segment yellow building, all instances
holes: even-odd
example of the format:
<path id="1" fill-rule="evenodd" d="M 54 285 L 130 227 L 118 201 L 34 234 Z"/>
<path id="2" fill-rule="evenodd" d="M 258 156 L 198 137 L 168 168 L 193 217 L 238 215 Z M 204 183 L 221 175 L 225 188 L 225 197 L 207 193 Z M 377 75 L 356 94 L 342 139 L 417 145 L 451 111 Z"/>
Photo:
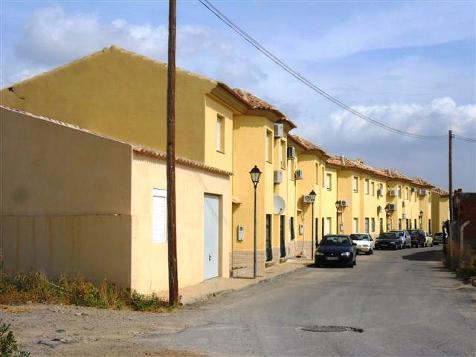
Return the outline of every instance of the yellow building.
<path id="1" fill-rule="evenodd" d="M 417 210 L 419 209 L 417 225 L 414 225 L 415 228 L 424 230 L 425 231 L 431 233 L 433 232 L 432 228 L 431 217 L 431 203 L 432 205 L 431 196 L 431 190 L 434 186 L 428 182 L 420 178 L 414 178 L 413 181 L 415 185 L 414 189 L 414 193 L 418 198 L 418 206 Z"/>
<path id="2" fill-rule="evenodd" d="M 243 90 L 236 89 L 235 93 L 249 105 L 249 109 L 239 115 L 235 115 L 233 122 L 233 254 L 233 276 L 237 277 L 252 276 L 253 270 L 254 237 L 253 186 L 249 172 L 256 165 L 262 172 L 257 189 L 257 275 L 263 274 L 265 265 L 283 261 L 290 255 L 295 237 L 294 224 L 296 217 L 295 191 L 289 183 L 294 179 L 293 171 L 296 164 L 292 157 L 288 157 L 288 132 L 296 126 L 282 113 L 265 101 Z"/>
<path id="3" fill-rule="evenodd" d="M 442 226 L 449 218 L 449 193 L 439 188 L 436 187 L 431 190 L 431 221 L 432 233 L 444 232 Z"/>
<path id="4" fill-rule="evenodd" d="M 66 123 L 14 110 L 0 106 L 0 140 L 2 152 L 1 198 L 0 214 L 3 269 L 8 273 L 34 270 L 57 276 L 64 273 L 80 274 L 96 283 L 104 279 L 146 294 L 168 289 L 166 225 L 166 181 L 165 154 L 159 151 L 108 138 Z M 214 276 L 228 277 L 230 272 L 231 234 L 231 205 L 231 172 L 218 169 L 193 160 L 178 158 L 176 175 L 177 183 L 177 245 L 180 287 L 192 285 Z"/>
<path id="5" fill-rule="evenodd" d="M 297 158 L 299 174 L 295 176 L 295 182 L 297 189 L 297 238 L 295 251 L 297 255 L 311 257 L 312 255 L 312 242 L 316 243 L 321 240 L 323 235 L 336 232 L 336 214 L 335 203 L 337 196 L 337 177 L 336 170 L 326 166 L 326 160 L 329 156 L 323 149 L 303 138 L 296 135 L 290 135 L 289 138 L 290 145 L 295 148 Z M 315 198 L 313 203 L 311 196 L 311 192 L 315 192 Z"/>
<path id="6" fill-rule="evenodd" d="M 354 160 L 346 158 L 342 156 L 333 156 L 327 160 L 328 165 L 337 168 L 338 184 L 338 200 L 339 221 L 338 225 L 340 234 L 361 233 L 369 233 L 373 236 L 378 235 L 381 231 L 386 231 L 385 222 L 385 209 L 386 203 L 385 194 L 386 188 L 385 182 L 387 175 L 381 170 L 366 165 L 362 160 Z"/>
<path id="7" fill-rule="evenodd" d="M 0 91 L 0 104 L 5 106 L 56 119 L 114 138 L 156 149 L 166 152 L 166 109 L 167 65 L 113 46 L 7 88 Z M 232 172 L 232 150 L 233 114 L 239 109 L 248 108 L 233 91 L 222 83 L 214 81 L 192 73 L 178 69 L 176 75 L 176 149 L 177 155 L 202 162 L 210 166 Z"/>
<path id="8" fill-rule="evenodd" d="M 116 47 L 111 47 L 2 90 L 1 95 L 1 104 L 13 108 L 56 119 L 105 136 L 160 152 L 165 152 L 166 130 L 166 65 Z M 176 153 L 186 162 L 198 163 L 218 172 L 232 173 L 233 168 L 233 116 L 251 112 L 252 107 L 239 95 L 224 84 L 181 70 L 177 70 L 176 131 Z M 219 224 L 217 234 L 204 234 L 205 240 L 198 247 L 200 240 L 190 246 L 197 249 L 192 254 L 187 249 L 178 251 L 179 261 L 186 256 L 190 256 L 179 269 L 179 275 L 191 266 L 194 273 L 193 277 L 180 276 L 180 284 L 184 286 L 217 276 L 229 276 L 232 269 L 232 199 L 232 181 L 227 179 L 227 192 L 221 183 L 217 187 L 219 195 L 211 189 L 202 193 L 208 195 L 204 212 L 215 212 L 226 221 L 212 220 L 214 225 Z M 201 223 L 197 226 L 190 218 L 187 227 L 178 226 L 185 223 L 177 220 L 178 240 L 186 242 L 187 238 L 182 235 L 183 230 L 197 229 L 196 236 L 203 235 L 202 229 L 215 230 L 216 227 L 203 227 L 203 213 L 190 211 L 204 206 L 204 198 L 194 193 L 194 187 L 200 188 L 201 175 L 190 174 L 189 181 L 177 178 L 177 190 L 190 190 L 191 196 L 177 197 L 177 215 L 188 214 Z M 144 163 L 140 164 L 134 161 L 133 166 L 145 170 L 143 176 L 137 175 L 132 183 L 138 191 L 141 185 L 151 195 L 149 177 L 153 171 Z M 143 235 L 149 235 L 151 227 L 143 224 L 138 227 L 143 231 Z M 165 176 L 156 187 L 164 189 Z M 147 283 L 150 289 L 157 290 L 157 285 Z M 210 271 L 206 274 L 202 271 L 210 265 Z M 167 270 L 162 270 L 155 275 L 162 276 Z M 151 206 L 147 206 L 142 212 L 150 211 Z M 148 290 L 141 286 L 140 291 Z M 87 215 L 93 212 L 81 212 Z"/>

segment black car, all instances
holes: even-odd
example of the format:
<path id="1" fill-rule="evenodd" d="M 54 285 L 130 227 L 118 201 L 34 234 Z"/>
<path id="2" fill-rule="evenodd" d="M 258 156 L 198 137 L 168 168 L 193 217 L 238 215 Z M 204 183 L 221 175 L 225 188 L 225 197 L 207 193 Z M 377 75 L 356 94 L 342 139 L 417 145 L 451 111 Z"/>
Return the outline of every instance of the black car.
<path id="1" fill-rule="evenodd" d="M 403 243 L 402 239 L 400 238 L 396 232 L 387 232 L 385 233 L 381 233 L 377 238 L 375 242 L 375 249 L 402 249 L 404 244 Z"/>
<path id="2" fill-rule="evenodd" d="M 325 235 L 318 245 L 315 254 L 315 265 L 319 267 L 326 265 L 341 265 L 353 268 L 352 267 L 356 264 L 356 258 L 357 254 L 356 249 L 356 244 L 352 242 L 351 238 L 346 235 Z"/>
<path id="3" fill-rule="evenodd" d="M 419 246 L 424 247 L 426 243 L 426 236 L 424 231 L 422 230 L 408 230 L 409 234 L 410 232 L 411 240 L 411 246 L 414 247 L 418 248 Z"/>

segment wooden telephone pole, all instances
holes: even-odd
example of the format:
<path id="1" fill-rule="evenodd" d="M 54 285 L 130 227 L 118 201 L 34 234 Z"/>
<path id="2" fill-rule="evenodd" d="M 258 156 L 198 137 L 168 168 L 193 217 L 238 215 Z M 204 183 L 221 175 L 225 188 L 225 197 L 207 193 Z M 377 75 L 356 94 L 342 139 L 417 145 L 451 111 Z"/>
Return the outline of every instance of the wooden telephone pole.
<path id="1" fill-rule="evenodd" d="M 452 145 L 453 137 L 452 130 L 449 130 L 449 151 L 448 149 L 449 157 L 449 162 L 448 160 L 449 166 L 449 210 L 450 210 L 449 215 L 450 225 L 453 219 L 453 184 L 452 180 L 453 176 L 452 169 Z"/>
<path id="2" fill-rule="evenodd" d="M 176 69 L 175 65 L 176 49 L 176 0 L 169 0 L 169 27 L 168 42 L 167 105 L 167 202 L 167 221 L 168 243 L 168 264 L 169 286 L 169 305 L 174 306 L 179 304 L 178 285 L 177 260 L 176 241 L 176 201 L 175 178 L 175 77 Z"/>

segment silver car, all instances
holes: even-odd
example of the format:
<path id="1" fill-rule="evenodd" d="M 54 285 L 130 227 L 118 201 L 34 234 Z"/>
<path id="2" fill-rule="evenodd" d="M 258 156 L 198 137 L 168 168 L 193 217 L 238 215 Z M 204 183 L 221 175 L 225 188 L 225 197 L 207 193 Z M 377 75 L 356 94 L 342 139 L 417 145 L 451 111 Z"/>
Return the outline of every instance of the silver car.
<path id="1" fill-rule="evenodd" d="M 391 232 L 396 234 L 399 239 L 400 239 L 402 244 L 401 243 L 402 248 L 410 248 L 412 247 L 411 242 L 411 236 L 408 231 L 404 230 L 393 230 L 389 232 Z"/>
<path id="2" fill-rule="evenodd" d="M 375 247 L 375 243 L 373 239 L 370 234 L 366 233 L 356 233 L 354 234 L 350 234 L 350 237 L 352 240 L 356 245 L 357 253 L 363 252 L 364 253 L 368 255 L 373 254 Z"/>

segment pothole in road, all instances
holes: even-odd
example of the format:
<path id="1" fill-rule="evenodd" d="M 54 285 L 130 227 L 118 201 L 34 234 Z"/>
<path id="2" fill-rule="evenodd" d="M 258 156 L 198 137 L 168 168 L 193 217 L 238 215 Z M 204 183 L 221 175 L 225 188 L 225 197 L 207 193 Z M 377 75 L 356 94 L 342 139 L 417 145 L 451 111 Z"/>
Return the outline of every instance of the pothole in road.
<path id="1" fill-rule="evenodd" d="M 363 329 L 354 327 L 346 326 L 321 325 L 313 325 L 311 326 L 305 326 L 301 327 L 301 330 L 305 331 L 314 332 L 350 332 L 363 333 L 364 331 Z"/>

